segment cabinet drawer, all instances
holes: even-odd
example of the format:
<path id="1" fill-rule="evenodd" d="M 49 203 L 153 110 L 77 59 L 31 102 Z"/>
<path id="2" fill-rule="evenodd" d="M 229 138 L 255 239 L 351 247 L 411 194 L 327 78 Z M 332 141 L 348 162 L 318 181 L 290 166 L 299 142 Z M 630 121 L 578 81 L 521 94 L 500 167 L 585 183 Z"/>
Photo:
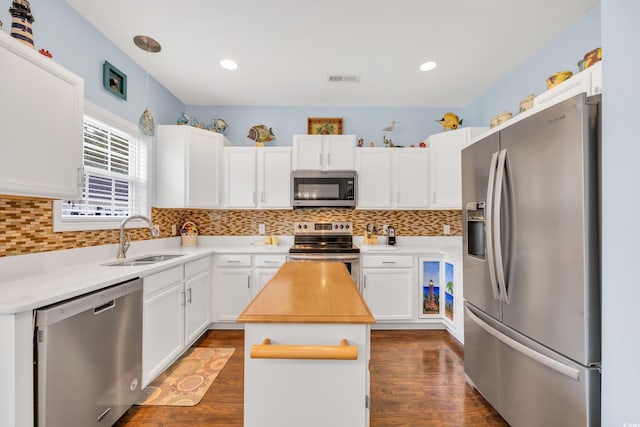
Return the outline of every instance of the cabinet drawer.
<path id="1" fill-rule="evenodd" d="M 251 266 L 251 255 L 236 255 L 230 254 L 228 255 L 219 255 L 215 257 L 217 258 L 216 265 L 219 267 L 230 267 L 247 266 Z"/>
<path id="2" fill-rule="evenodd" d="M 383 267 L 387 268 L 400 267 L 413 267 L 413 256 L 383 255 L 367 255 L 362 257 L 362 267 Z"/>
<path id="3" fill-rule="evenodd" d="M 287 256 L 285 255 L 255 255 L 255 267 L 280 267 L 286 260 Z"/>
<path id="4" fill-rule="evenodd" d="M 143 278 L 143 293 L 144 297 L 150 296 L 158 291 L 183 280 L 183 266 L 180 265 Z"/>
<path id="5" fill-rule="evenodd" d="M 185 265 L 185 277 L 189 277 L 193 276 L 210 269 L 210 257 L 207 256 L 187 263 Z"/>

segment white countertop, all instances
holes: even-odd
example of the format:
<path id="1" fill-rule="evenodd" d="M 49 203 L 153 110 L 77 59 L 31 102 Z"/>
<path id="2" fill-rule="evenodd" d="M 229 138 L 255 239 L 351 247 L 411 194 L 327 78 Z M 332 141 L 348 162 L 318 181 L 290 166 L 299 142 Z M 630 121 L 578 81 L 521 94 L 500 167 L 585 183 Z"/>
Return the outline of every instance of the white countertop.
<path id="1" fill-rule="evenodd" d="M 181 247 L 179 237 L 132 242 L 126 258 L 135 258 L 146 255 L 159 254 L 179 254 L 184 255 L 170 260 L 139 266 L 109 266 L 104 264 L 116 261 L 117 245 L 110 245 L 5 257 L 0 257 L 0 315 L 17 313 L 28 311 L 138 277 L 143 277 L 176 265 L 208 255 L 221 253 L 270 254 L 287 254 L 292 241 L 292 236 L 281 236 L 279 245 L 265 245 L 259 236 L 235 237 L 222 237 L 200 236 L 196 247 Z M 363 254 L 376 253 L 421 254 L 427 255 L 437 253 L 461 256 L 461 238 L 417 238 L 407 237 L 399 238 L 397 247 L 370 247 L 363 245 L 360 237 L 354 235 L 354 243 L 360 246 Z"/>

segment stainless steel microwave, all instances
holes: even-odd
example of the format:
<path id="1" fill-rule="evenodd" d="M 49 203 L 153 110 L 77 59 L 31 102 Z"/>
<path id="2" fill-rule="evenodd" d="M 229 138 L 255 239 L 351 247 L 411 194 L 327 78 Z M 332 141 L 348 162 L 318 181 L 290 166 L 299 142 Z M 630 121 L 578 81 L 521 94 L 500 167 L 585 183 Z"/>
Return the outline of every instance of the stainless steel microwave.
<path id="1" fill-rule="evenodd" d="M 298 170 L 292 172 L 291 189 L 292 204 L 293 208 L 309 208 L 332 207 L 355 208 L 356 204 L 356 171 L 328 171 Z"/>

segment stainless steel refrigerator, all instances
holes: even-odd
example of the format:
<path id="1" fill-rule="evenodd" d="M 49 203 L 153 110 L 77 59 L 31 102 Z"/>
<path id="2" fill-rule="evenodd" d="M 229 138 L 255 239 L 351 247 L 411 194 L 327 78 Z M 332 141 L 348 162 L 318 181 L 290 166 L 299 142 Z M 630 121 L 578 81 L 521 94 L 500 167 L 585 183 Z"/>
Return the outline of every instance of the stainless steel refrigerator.
<path id="1" fill-rule="evenodd" d="M 502 416 L 511 426 L 600 426 L 600 360 L 599 175 L 599 97 L 589 98 L 581 94 L 550 107 L 488 136 L 464 149 L 462 153 L 463 209 L 463 254 L 465 313 L 464 334 L 465 372 L 468 380 Z"/>

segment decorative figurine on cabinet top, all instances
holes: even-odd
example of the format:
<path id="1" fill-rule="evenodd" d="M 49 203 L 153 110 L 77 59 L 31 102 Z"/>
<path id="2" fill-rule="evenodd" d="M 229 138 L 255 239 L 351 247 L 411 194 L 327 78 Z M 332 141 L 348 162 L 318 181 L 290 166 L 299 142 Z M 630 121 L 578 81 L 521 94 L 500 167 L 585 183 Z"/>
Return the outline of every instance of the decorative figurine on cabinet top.
<path id="1" fill-rule="evenodd" d="M 272 130 L 273 129 L 263 125 L 256 125 L 251 127 L 247 136 L 250 139 L 256 142 L 256 146 L 264 146 L 264 143 L 271 141 L 275 139 L 275 135 Z"/>
<path id="2" fill-rule="evenodd" d="M 459 117 L 453 113 L 447 111 L 440 120 L 434 120 L 437 122 L 442 124 L 445 132 L 447 129 L 456 130 L 461 124 L 462 126 L 463 119 L 459 119 Z"/>
<path id="3" fill-rule="evenodd" d="M 9 10 L 12 17 L 11 31 L 10 35 L 21 42 L 32 48 L 34 48 L 33 34 L 31 25 L 34 21 L 34 18 L 31 12 L 29 1 L 25 0 L 14 0 Z"/>
<path id="4" fill-rule="evenodd" d="M 225 132 L 228 127 L 228 125 L 225 120 L 218 118 L 217 119 L 213 119 L 210 126 L 210 130 L 216 132 L 216 133 L 225 134 Z"/>
<path id="5" fill-rule="evenodd" d="M 179 125 L 189 125 L 190 121 L 190 117 L 184 112 L 183 111 L 178 119 L 177 118 L 176 124 Z"/>

